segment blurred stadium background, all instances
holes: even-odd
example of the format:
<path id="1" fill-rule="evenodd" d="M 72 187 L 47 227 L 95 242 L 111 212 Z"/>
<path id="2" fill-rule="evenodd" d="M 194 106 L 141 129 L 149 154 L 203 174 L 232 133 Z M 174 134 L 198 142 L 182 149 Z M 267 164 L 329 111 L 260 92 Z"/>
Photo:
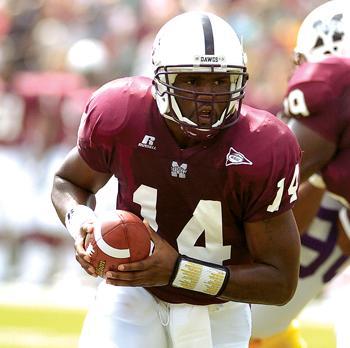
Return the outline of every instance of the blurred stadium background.
<path id="1" fill-rule="evenodd" d="M 250 75 L 246 103 L 275 112 L 279 111 L 291 66 L 291 55 L 297 31 L 302 19 L 311 9 L 326 1 L 311 0 L 67 0 L 0 0 L 0 347 L 75 347 L 85 311 L 93 297 L 96 280 L 85 275 L 75 261 L 72 242 L 55 215 L 49 197 L 53 172 L 75 141 L 76 132 L 84 105 L 92 91 L 105 82 L 118 77 L 137 74 L 150 75 L 150 56 L 151 44 L 155 34 L 162 24 L 171 17 L 186 10 L 199 9 L 212 11 L 225 18 L 244 39 L 244 46 L 248 55 L 248 68 Z M 302 329 L 312 348 L 331 348 L 335 347 L 333 322 L 340 317 L 339 311 L 348 301 L 335 301 L 346 297 L 349 276 L 345 274 L 338 278 L 337 283 L 311 303 L 301 316 Z M 102 192 L 98 200 L 98 209 L 102 210 L 113 206 L 112 199 L 116 191 L 115 182 L 110 182 L 111 188 Z"/>

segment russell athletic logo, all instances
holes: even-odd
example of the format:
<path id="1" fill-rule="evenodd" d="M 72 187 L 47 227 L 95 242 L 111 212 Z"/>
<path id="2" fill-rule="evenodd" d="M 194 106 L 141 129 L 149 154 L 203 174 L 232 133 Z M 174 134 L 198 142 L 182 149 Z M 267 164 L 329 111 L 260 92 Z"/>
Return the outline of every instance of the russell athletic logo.
<path id="1" fill-rule="evenodd" d="M 235 165 L 240 165 L 242 164 L 250 165 L 254 164 L 241 153 L 235 150 L 234 148 L 230 147 L 230 149 L 226 156 L 226 166 Z"/>
<path id="2" fill-rule="evenodd" d="M 155 138 L 155 137 L 147 135 L 145 135 L 142 141 L 137 145 L 140 147 L 148 148 L 149 149 L 156 150 L 156 146 L 154 146 Z"/>

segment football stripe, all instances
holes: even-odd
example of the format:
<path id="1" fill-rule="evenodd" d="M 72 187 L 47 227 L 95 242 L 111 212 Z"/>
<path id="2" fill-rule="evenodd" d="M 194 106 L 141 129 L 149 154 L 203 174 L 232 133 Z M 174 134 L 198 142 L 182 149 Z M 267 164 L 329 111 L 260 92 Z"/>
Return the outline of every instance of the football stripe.
<path id="1" fill-rule="evenodd" d="M 205 44 L 205 55 L 214 55 L 215 53 L 214 40 L 213 34 L 213 31 L 210 19 L 209 18 L 207 15 L 203 15 L 202 18 L 202 24 L 204 36 Z"/>
<path id="2" fill-rule="evenodd" d="M 111 246 L 103 239 L 102 232 L 101 224 L 97 221 L 95 224 L 94 233 L 97 246 L 107 255 L 116 258 L 130 258 L 130 249 L 126 248 L 125 249 L 121 249 L 115 248 Z"/>

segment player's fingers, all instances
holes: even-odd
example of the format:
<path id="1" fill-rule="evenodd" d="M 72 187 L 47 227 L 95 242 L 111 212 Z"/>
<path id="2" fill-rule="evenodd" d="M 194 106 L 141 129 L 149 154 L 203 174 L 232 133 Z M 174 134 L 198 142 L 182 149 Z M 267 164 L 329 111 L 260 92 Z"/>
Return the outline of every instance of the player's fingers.
<path id="1" fill-rule="evenodd" d="M 149 231 L 153 231 L 153 230 L 149 223 L 146 219 L 143 219 L 143 222 Z"/>
<path id="2" fill-rule="evenodd" d="M 148 269 L 150 266 L 150 262 L 146 260 L 150 258 L 145 259 L 140 261 L 124 264 L 122 264 L 118 266 L 118 271 L 126 272 L 130 272 L 141 271 Z"/>
<path id="3" fill-rule="evenodd" d="M 117 278 L 110 278 L 106 277 L 106 283 L 109 284 L 117 286 L 128 286 L 147 287 L 151 287 L 155 286 L 155 284 L 154 277 L 145 276 L 143 273 L 127 272 L 128 273 L 120 272 L 119 273 Z M 158 283 L 160 282 L 158 280 L 156 284 L 167 285 L 167 282 Z"/>
<path id="4" fill-rule="evenodd" d="M 97 277 L 97 275 L 93 266 L 77 253 L 76 254 L 76 259 L 84 270 L 89 274 L 95 277 Z"/>
<path id="5" fill-rule="evenodd" d="M 145 226 L 147 227 L 150 234 L 150 237 L 152 241 L 155 245 L 161 241 L 163 239 L 148 225 Z"/>
<path id="6" fill-rule="evenodd" d="M 94 233 L 94 227 L 93 223 L 89 222 L 82 225 L 81 230 L 80 237 L 77 238 L 75 246 L 76 248 L 77 253 L 82 257 L 88 262 L 92 261 L 88 253 L 86 252 L 85 247 L 85 242 L 87 238 L 91 239 L 86 235 Z"/>
<path id="7" fill-rule="evenodd" d="M 134 286 L 143 286 L 145 285 L 141 282 L 137 282 L 133 283 L 129 280 L 125 280 L 109 278 L 106 278 L 106 284 L 117 286 L 129 286 L 127 287 Z"/>
<path id="8" fill-rule="evenodd" d="M 145 272 L 112 272 L 108 271 L 107 273 L 106 271 L 106 283 L 109 284 L 117 285 L 134 286 L 142 286 L 149 283 L 148 278 L 145 274 Z"/>
<path id="9" fill-rule="evenodd" d="M 156 237 L 160 238 L 159 236 L 153 229 L 150 225 L 148 221 L 144 219 L 143 222 L 148 230 L 150 234 L 152 241 L 153 239 L 154 238 L 158 238 Z"/>
<path id="10" fill-rule="evenodd" d="M 75 242 L 75 247 L 77 255 L 84 259 L 88 262 L 90 262 L 90 257 L 88 253 L 86 251 L 84 245 L 85 238 L 81 237 L 77 237 L 76 241 Z"/>
<path id="11" fill-rule="evenodd" d="M 95 271 L 95 268 L 90 264 L 91 260 L 90 256 L 89 255 L 86 251 L 84 246 L 85 236 L 84 238 L 81 236 L 76 239 L 75 243 L 76 255 L 76 259 L 80 264 L 83 269 L 89 274 L 95 277 L 97 277 L 97 275 Z"/>
<path id="12" fill-rule="evenodd" d="M 84 234 L 89 233 L 93 233 L 94 231 L 94 226 L 93 222 L 86 222 L 84 225 L 83 223 L 82 230 L 86 233 Z"/>

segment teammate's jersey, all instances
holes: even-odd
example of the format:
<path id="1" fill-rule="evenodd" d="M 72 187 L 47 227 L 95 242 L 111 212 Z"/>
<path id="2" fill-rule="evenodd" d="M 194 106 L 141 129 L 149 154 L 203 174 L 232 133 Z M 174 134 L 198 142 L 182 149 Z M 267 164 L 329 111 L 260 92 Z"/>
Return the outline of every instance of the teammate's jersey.
<path id="1" fill-rule="evenodd" d="M 283 306 L 252 305 L 252 337 L 257 338 L 266 338 L 277 334 L 285 330 L 310 301 L 320 294 L 326 284 L 350 264 L 350 259 L 342 253 L 341 249 L 337 246 L 338 230 L 337 226 L 338 214 L 341 204 L 328 195 L 326 195 L 323 200 L 317 215 L 307 231 L 301 237 L 302 242 L 300 275 L 298 285 L 295 293 L 291 301 L 287 304 Z"/>
<path id="2" fill-rule="evenodd" d="M 172 136 L 163 118 L 159 113 L 151 92 L 152 81 L 147 78 L 136 77 L 116 80 L 104 86 L 93 95 L 87 106 L 80 125 L 78 140 L 78 148 L 81 156 L 93 170 L 114 174 L 119 180 L 117 208 L 130 211 L 146 219 L 155 230 L 182 254 L 217 264 L 246 264 L 252 262 L 245 239 L 243 222 L 251 222 L 269 218 L 291 209 L 294 203 L 298 186 L 298 172 L 300 157 L 300 149 L 294 136 L 285 124 L 271 114 L 245 106 L 242 110 L 240 119 L 235 125 L 219 133 L 215 138 L 186 149 L 181 149 Z M 168 286 L 148 288 L 153 294 L 166 301 L 176 303 L 206 304 L 222 302 L 204 294 Z"/>
<path id="3" fill-rule="evenodd" d="M 306 126 L 315 131 L 329 141 L 333 142 L 338 147 L 335 156 L 322 170 L 322 176 L 326 183 L 328 190 L 344 198 L 350 203 L 350 87 L 350 58 L 332 57 L 318 63 L 305 63 L 298 67 L 289 82 L 287 96 L 284 102 L 285 113 L 291 117 L 296 118 Z"/>

